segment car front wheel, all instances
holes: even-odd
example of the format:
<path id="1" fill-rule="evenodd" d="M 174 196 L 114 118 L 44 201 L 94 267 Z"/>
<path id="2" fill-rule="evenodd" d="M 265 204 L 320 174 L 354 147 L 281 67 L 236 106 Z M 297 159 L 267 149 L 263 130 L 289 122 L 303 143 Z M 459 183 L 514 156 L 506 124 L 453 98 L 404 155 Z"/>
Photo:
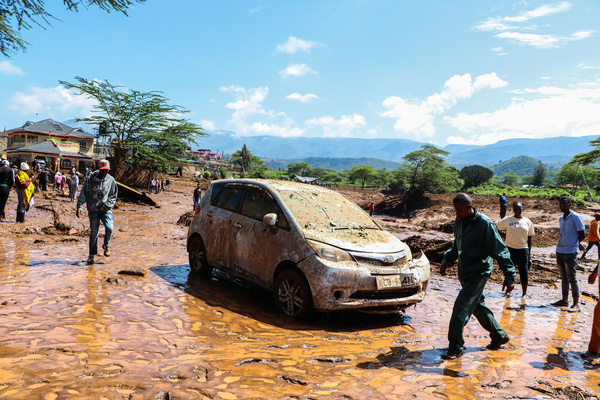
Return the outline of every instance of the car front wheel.
<path id="1" fill-rule="evenodd" d="M 198 236 L 194 236 L 191 240 L 189 246 L 189 264 L 192 272 L 198 273 L 202 275 L 210 275 L 212 271 L 212 267 L 208 265 L 206 256 L 206 252 L 204 244 L 202 238 Z"/>
<path id="2" fill-rule="evenodd" d="M 297 318 L 307 317 L 313 310 L 313 300 L 309 285 L 302 273 L 294 269 L 286 269 L 279 274 L 276 279 L 273 292 L 275 304 L 277 308 L 289 316 Z"/>

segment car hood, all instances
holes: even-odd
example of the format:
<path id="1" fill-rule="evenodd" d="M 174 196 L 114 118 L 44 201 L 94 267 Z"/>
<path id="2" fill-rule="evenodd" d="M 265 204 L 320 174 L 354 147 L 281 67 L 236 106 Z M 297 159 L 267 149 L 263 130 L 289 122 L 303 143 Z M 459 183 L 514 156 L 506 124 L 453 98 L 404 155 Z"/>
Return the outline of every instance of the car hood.
<path id="1" fill-rule="evenodd" d="M 305 238 L 319 241 L 339 248 L 347 251 L 371 253 L 391 253 L 403 250 L 403 246 L 399 239 L 387 231 L 372 229 L 346 229 L 327 232 L 303 229 Z"/>

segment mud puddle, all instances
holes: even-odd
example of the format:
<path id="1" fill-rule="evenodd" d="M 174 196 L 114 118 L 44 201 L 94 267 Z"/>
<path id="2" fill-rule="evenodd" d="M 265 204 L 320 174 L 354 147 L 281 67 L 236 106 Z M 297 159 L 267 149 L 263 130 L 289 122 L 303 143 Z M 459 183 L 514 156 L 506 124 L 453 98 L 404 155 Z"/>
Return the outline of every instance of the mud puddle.
<path id="1" fill-rule="evenodd" d="M 497 283 L 487 284 L 486 301 L 512 339 L 501 351 L 486 351 L 489 338 L 477 322 L 470 322 L 465 330 L 466 352 L 462 358 L 447 362 L 439 359 L 447 344 L 447 326 L 458 285 L 454 279 L 432 276 L 425 302 L 408 309 L 406 315 L 378 316 L 349 312 L 319 315 L 307 322 L 293 321 L 275 312 L 270 293 L 217 271 L 209 278 L 190 277 L 185 248 L 186 227 L 177 224 L 179 216 L 188 212 L 194 182 L 173 181 L 178 193 L 164 192 L 157 196 L 162 208 L 123 203 L 115 212 L 115 229 L 111 258 L 99 256 L 96 265 L 86 266 L 87 240 L 61 242 L 66 236 L 20 233 L 25 228 L 11 223 L 0 223 L 0 265 L 0 399 L 274 399 L 295 398 L 350 399 L 419 398 L 423 399 L 506 398 L 537 399 L 548 398 L 593 399 L 600 393 L 600 360 L 588 360 L 581 356 L 587 348 L 594 301 L 586 297 L 580 313 L 571 314 L 547 305 L 560 296 L 554 288 L 536 286 L 529 289 L 531 297 L 524 302 L 518 297 L 504 298 Z M 74 218 L 74 204 L 55 196 L 52 200 L 64 223 L 83 229 L 87 221 Z M 27 216 L 30 228 L 52 225 L 52 213 L 36 209 Z M 144 270 L 146 276 L 118 274 L 124 270 Z M 590 287 L 580 275 L 582 289 L 597 294 L 597 287 Z M 10 221 L 14 216 L 12 193 L 7 213 Z M 108 280 L 119 277 L 123 285 Z"/>

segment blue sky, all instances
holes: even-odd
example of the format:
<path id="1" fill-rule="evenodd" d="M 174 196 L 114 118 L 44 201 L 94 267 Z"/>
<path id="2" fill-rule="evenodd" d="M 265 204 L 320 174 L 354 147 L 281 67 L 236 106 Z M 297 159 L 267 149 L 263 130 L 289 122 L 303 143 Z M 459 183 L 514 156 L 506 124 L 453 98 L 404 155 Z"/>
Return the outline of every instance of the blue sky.
<path id="1" fill-rule="evenodd" d="M 502 139 L 600 135 L 600 2 L 593 0 L 548 2 L 540 1 L 403 1 L 399 0 L 289 1 L 220 1 L 188 0 L 168 1 L 150 0 L 129 10 L 129 17 L 92 8 L 75 13 L 64 10 L 57 0 L 50 11 L 60 19 L 47 29 L 37 28 L 21 33 L 30 44 L 26 52 L 0 59 L 0 129 L 16 128 L 28 120 L 51 118 L 61 121 L 89 115 L 94 103 L 61 87 L 58 80 L 75 82 L 74 76 L 101 80 L 139 91 L 161 91 L 170 102 L 190 110 L 189 119 L 207 130 L 228 130 L 242 136 L 264 135 L 329 137 L 404 138 L 444 146 L 451 143 L 488 144 Z"/>

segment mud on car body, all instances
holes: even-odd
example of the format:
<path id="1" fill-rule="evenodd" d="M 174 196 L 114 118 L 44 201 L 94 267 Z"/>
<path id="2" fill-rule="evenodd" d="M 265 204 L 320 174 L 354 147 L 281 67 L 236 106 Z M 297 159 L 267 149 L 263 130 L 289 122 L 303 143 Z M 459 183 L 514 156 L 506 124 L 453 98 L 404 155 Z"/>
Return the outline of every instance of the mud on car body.
<path id="1" fill-rule="evenodd" d="M 384 313 L 396 312 L 423 300 L 430 275 L 430 264 L 423 253 L 414 259 L 408 246 L 390 233 L 382 229 L 366 212 L 340 193 L 322 187 L 286 181 L 230 179 L 213 182 L 200 201 L 199 209 L 189 228 L 187 246 L 191 271 L 209 275 L 214 267 L 263 287 L 272 291 L 276 307 L 290 316 L 301 317 L 308 315 L 312 310 L 325 311 L 348 309 Z"/>

